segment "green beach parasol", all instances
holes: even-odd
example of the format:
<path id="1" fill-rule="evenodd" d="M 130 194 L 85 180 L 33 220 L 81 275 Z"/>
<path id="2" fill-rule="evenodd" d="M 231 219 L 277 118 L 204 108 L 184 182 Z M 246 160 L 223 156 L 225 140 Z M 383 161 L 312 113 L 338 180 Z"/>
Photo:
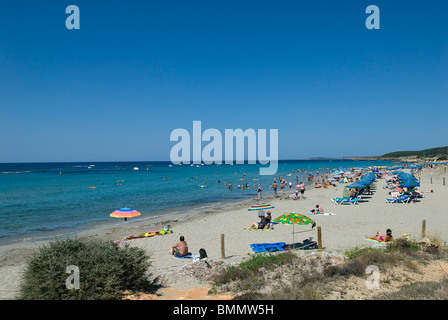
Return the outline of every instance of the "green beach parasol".
<path id="1" fill-rule="evenodd" d="M 273 222 L 275 222 L 285 224 L 292 224 L 293 226 L 293 245 L 294 243 L 294 225 L 296 224 L 303 225 L 312 224 L 312 228 L 314 228 L 316 224 L 315 221 L 308 217 L 301 214 L 295 213 L 288 213 L 280 216 L 274 219 Z"/>

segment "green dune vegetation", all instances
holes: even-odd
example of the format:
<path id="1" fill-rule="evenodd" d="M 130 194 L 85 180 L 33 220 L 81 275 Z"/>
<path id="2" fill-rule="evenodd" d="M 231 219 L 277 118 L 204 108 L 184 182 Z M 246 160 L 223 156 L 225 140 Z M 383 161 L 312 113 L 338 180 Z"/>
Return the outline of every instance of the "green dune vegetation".
<path id="1" fill-rule="evenodd" d="M 437 161 L 448 160 L 448 145 L 443 147 L 438 147 L 421 150 L 413 151 L 398 151 L 387 153 L 381 156 L 381 158 L 389 159 L 390 158 L 413 158 L 417 160 L 433 160 Z"/>
<path id="2" fill-rule="evenodd" d="M 429 241 L 425 242 L 401 238 L 385 247 L 377 248 L 368 247 L 360 248 L 356 247 L 346 251 L 344 258 L 327 254 L 323 252 L 308 256 L 300 255 L 293 251 L 255 255 L 250 256 L 237 266 L 228 267 L 212 277 L 212 293 L 232 292 L 237 300 L 328 300 L 350 300 L 354 299 L 383 300 L 411 300 L 415 299 L 432 300 L 446 300 L 448 296 L 446 270 L 446 262 L 447 252 L 446 248 L 436 236 Z M 373 290 L 366 287 L 366 271 L 368 266 L 377 266 L 381 276 L 381 290 Z"/>
<path id="3" fill-rule="evenodd" d="M 108 241 L 96 239 L 77 239 L 67 238 L 53 241 L 39 248 L 39 251 L 30 256 L 23 275 L 18 299 L 25 300 L 113 300 L 120 299 L 125 290 L 137 290 L 143 292 L 151 292 L 154 288 L 155 282 L 148 280 L 148 269 L 151 265 L 150 258 L 142 249 L 119 245 Z M 72 266 L 79 272 L 80 284 L 79 288 L 73 286 L 74 279 L 72 270 L 68 270 L 66 266 Z"/>

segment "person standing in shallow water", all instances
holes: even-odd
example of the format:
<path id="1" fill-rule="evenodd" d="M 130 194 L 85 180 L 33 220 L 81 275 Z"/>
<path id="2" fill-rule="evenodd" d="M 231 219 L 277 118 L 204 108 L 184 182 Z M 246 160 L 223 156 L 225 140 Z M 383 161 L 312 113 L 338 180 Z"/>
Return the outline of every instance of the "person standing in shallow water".
<path id="1" fill-rule="evenodd" d="M 258 185 L 258 199 L 261 199 L 262 198 L 261 194 L 262 190 L 261 185 Z"/>
<path id="2" fill-rule="evenodd" d="M 304 199 L 305 185 L 302 181 L 299 186 L 300 191 L 301 195 L 301 198 Z"/>
<path id="3" fill-rule="evenodd" d="M 275 195 L 277 195 L 277 183 L 274 181 L 273 185 L 272 183 L 272 188 L 274 192 Z"/>

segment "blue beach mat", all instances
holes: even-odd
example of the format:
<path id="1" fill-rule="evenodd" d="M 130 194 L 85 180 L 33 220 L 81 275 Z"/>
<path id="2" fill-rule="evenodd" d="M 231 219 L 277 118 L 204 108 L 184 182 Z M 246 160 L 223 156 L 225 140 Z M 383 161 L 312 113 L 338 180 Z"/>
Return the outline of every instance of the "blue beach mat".
<path id="1" fill-rule="evenodd" d="M 258 253 L 265 252 L 285 251 L 286 249 L 286 243 L 284 242 L 280 242 L 276 243 L 266 243 L 254 244 L 250 244 L 250 246 L 254 252 Z"/>

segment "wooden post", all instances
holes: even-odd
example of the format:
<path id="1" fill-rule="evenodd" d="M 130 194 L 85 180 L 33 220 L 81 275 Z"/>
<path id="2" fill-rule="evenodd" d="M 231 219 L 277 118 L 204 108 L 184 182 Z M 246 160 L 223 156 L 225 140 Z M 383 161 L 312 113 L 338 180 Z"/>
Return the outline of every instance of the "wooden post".
<path id="1" fill-rule="evenodd" d="M 321 232 L 321 228 L 319 225 L 317 228 L 318 245 L 318 249 L 322 249 L 322 241 Z"/>
<path id="2" fill-rule="evenodd" d="M 221 234 L 221 258 L 224 259 L 225 259 L 225 253 L 224 238 L 224 234 Z"/>
<path id="3" fill-rule="evenodd" d="M 445 187 L 445 177 L 443 177 L 443 184 Z"/>
<path id="4" fill-rule="evenodd" d="M 426 220 L 422 220 L 422 238 L 425 237 L 426 233 Z"/>

